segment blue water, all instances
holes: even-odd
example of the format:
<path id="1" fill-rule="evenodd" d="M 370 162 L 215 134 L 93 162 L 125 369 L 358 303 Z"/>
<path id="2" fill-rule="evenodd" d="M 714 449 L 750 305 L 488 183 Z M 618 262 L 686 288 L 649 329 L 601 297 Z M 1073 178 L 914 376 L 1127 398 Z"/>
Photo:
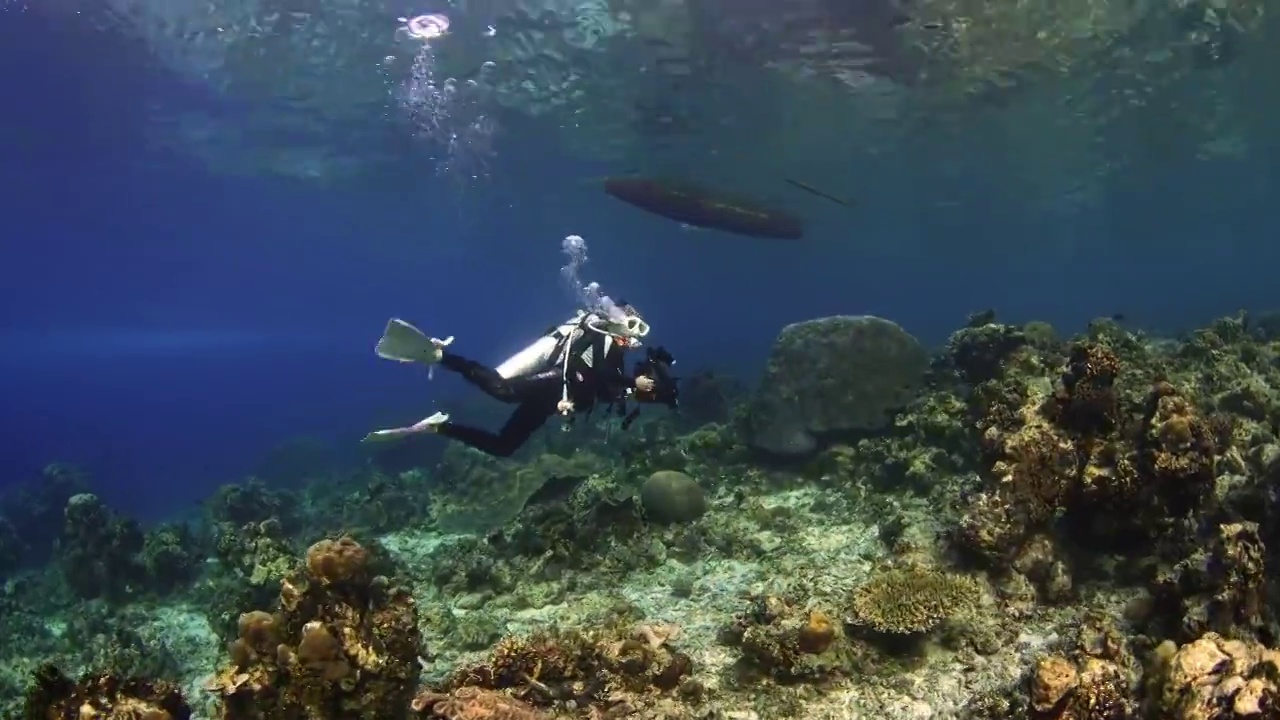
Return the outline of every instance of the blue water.
<path id="1" fill-rule="evenodd" d="M 747 189 L 765 185 L 806 218 L 810 233 L 801 242 L 773 242 L 684 229 L 606 198 L 590 178 L 623 171 L 630 163 L 576 161 L 540 124 L 505 115 L 489 177 L 460 189 L 432 172 L 430 158 L 406 139 L 404 162 L 384 180 L 330 187 L 295 179 L 214 172 L 197 159 L 147 150 L 145 106 L 154 100 L 236 116 L 227 100 L 158 66 L 135 41 L 77 27 L 74 20 L 0 9 L 0 132 L 0 485 L 24 480 L 53 459 L 84 463 L 99 494 L 139 518 L 164 518 L 256 468 L 271 447 L 300 434 L 330 443 L 336 456 L 358 462 L 357 440 L 369 429 L 418 419 L 462 396 L 457 383 L 376 359 L 370 350 L 388 316 L 403 316 L 437 335 L 455 334 L 468 355 L 497 362 L 573 310 L 560 280 L 559 239 L 573 232 L 587 237 L 592 254 L 585 276 L 638 306 L 683 367 L 709 366 L 751 378 L 782 324 L 834 312 L 889 316 L 930 343 L 939 343 L 973 311 L 994 306 L 1005 321 L 1047 320 L 1070 332 L 1094 317 L 1122 312 L 1137 326 L 1173 332 L 1240 309 L 1276 307 L 1277 167 L 1274 139 L 1260 138 L 1246 157 L 1199 161 L 1183 152 L 1128 170 L 1087 210 L 1032 207 L 1017 200 L 1019 181 L 992 171 L 957 178 L 937 171 L 945 160 L 980 169 L 1000 149 L 981 137 L 948 157 L 911 151 L 846 165 L 829 159 L 807 181 L 851 190 L 858 204 L 851 210 L 784 189 L 777 168 L 741 167 Z M 693 175 L 704 160 L 692 153 L 688 168 Z"/>

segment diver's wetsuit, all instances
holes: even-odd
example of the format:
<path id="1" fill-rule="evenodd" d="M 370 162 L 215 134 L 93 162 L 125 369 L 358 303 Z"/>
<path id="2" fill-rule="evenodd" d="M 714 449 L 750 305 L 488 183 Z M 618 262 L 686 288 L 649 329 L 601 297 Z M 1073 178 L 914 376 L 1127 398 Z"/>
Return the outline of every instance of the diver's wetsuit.
<path id="1" fill-rule="evenodd" d="M 508 379 L 503 377 L 495 370 L 475 361 L 445 351 L 439 365 L 459 374 L 470 383 L 501 402 L 518 404 L 517 408 L 498 433 L 448 422 L 441 423 L 436 429 L 438 433 L 494 456 L 509 457 L 525 443 L 531 435 L 556 413 L 565 383 L 564 366 L 559 362 L 542 370 Z M 575 412 L 588 412 L 599 402 L 609 403 L 623 396 L 632 383 L 625 375 L 623 363 L 624 349 L 613 343 L 606 350 L 603 335 L 584 343 L 586 347 L 569 349 L 573 354 L 568 366 L 568 393 Z M 592 349 L 594 358 L 604 358 L 587 365 L 582 356 L 588 347 Z"/>

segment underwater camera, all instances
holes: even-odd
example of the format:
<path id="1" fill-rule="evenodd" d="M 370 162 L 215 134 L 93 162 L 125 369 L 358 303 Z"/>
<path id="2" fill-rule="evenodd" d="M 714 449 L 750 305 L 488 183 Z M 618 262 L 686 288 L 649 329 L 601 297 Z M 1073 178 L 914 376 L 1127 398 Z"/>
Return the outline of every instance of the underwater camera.
<path id="1" fill-rule="evenodd" d="M 678 379 L 671 374 L 671 366 L 675 364 L 675 359 L 663 346 L 646 348 L 646 357 L 642 360 L 638 361 L 635 368 L 637 377 L 642 375 L 650 377 L 655 381 L 655 387 L 652 393 L 653 399 L 673 409 L 677 409 L 679 393 Z"/>

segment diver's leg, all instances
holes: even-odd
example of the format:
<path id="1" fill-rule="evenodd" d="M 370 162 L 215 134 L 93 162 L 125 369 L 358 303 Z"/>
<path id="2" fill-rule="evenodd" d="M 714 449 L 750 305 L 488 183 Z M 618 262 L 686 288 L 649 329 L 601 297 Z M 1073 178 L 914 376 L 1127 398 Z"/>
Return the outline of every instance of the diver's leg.
<path id="1" fill-rule="evenodd" d="M 517 451 L 537 429 L 541 427 L 554 412 L 554 403 L 550 404 L 543 400 L 522 402 L 497 434 L 481 429 L 444 422 L 436 427 L 436 432 L 457 441 L 461 442 L 485 453 L 499 457 L 509 457 Z"/>
<path id="2" fill-rule="evenodd" d="M 477 362 L 446 351 L 441 358 L 440 366 L 459 374 L 467 381 L 495 399 L 508 403 L 523 403 L 554 393 L 561 382 L 560 373 L 554 369 L 526 376 L 522 376 L 509 379 L 503 377 L 494 369 Z"/>

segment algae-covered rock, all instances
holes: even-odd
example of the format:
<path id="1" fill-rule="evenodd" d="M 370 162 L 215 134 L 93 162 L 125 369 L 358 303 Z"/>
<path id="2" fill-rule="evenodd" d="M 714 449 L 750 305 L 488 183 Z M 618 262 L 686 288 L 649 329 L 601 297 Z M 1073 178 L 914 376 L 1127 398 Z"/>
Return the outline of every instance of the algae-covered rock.
<path id="1" fill-rule="evenodd" d="M 674 471 L 659 471 L 654 473 L 646 480 L 641 489 L 640 497 L 645 516 L 652 521 L 664 524 L 675 524 L 691 522 L 701 517 L 707 509 L 706 499 L 702 489 L 694 479 L 685 473 Z"/>
<path id="2" fill-rule="evenodd" d="M 1226 639 L 1212 632 L 1175 650 L 1170 642 L 1158 648 L 1148 682 L 1148 690 L 1161 717 L 1195 720 L 1273 717 L 1280 694 L 1280 654 L 1260 644 Z"/>
<path id="3" fill-rule="evenodd" d="M 140 678 L 120 677 L 109 673 L 89 674 L 78 682 L 72 681 L 55 666 L 47 664 L 38 669 L 26 696 L 23 716 L 30 719 L 41 718 L 137 718 L 149 720 L 188 720 L 192 714 L 178 687 L 171 683 Z"/>
<path id="4" fill-rule="evenodd" d="M 911 335 L 891 321 L 872 316 L 836 316 L 792 324 L 784 328 L 774 343 L 768 364 L 752 403 L 749 430 L 752 447 L 779 455 L 804 456 L 815 450 L 822 435 L 882 429 L 892 422 L 894 412 L 907 404 L 917 395 L 929 365 L 928 351 Z"/>

